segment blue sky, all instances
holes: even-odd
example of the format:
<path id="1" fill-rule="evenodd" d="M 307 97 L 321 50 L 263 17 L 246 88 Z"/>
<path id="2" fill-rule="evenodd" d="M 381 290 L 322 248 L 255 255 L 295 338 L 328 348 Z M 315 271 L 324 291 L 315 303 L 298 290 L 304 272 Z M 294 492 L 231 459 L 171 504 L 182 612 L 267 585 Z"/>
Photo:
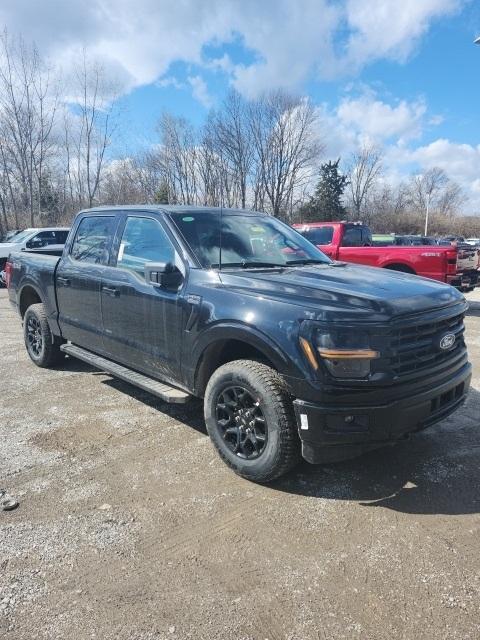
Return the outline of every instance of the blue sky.
<path id="1" fill-rule="evenodd" d="M 368 88 L 387 104 L 394 106 L 402 100 L 412 103 L 424 99 L 429 114 L 434 121 L 442 119 L 438 124 L 425 126 L 421 141 L 429 142 L 442 137 L 477 146 L 480 142 L 480 47 L 472 44 L 476 33 L 480 34 L 480 10 L 467 5 L 464 10 L 455 15 L 436 20 L 405 62 L 381 59 L 368 65 L 357 74 L 344 73 L 339 77 L 326 80 L 310 77 L 292 91 L 307 95 L 317 104 L 327 103 L 332 109 L 346 96 L 359 96 Z M 231 76 L 223 71 L 207 69 L 203 66 L 175 61 L 159 81 L 135 89 L 120 100 L 125 124 L 129 123 L 132 143 L 136 132 L 141 143 L 145 138 L 155 137 L 155 127 L 160 111 L 164 109 L 185 117 L 198 124 L 202 123 L 210 107 L 218 107 L 231 85 Z M 235 64 L 249 64 L 255 59 L 254 54 L 238 39 L 231 44 L 204 47 L 205 58 L 228 55 Z M 195 97 L 188 77 L 199 77 L 205 82 L 210 100 L 205 103 Z"/>
<path id="2" fill-rule="evenodd" d="M 0 19 L 10 30 L 36 42 L 43 53 L 68 74 L 83 46 L 91 57 L 100 60 L 109 78 L 114 78 L 120 89 L 119 105 L 121 138 L 118 154 L 158 142 L 155 126 L 161 112 L 165 109 L 201 125 L 210 108 L 218 106 L 232 85 L 248 98 L 256 98 L 262 91 L 280 87 L 309 97 L 318 109 L 318 132 L 325 145 L 325 157 L 346 157 L 366 139 L 383 148 L 386 177 L 394 181 L 439 165 L 466 191 L 468 212 L 480 212 L 480 90 L 479 85 L 480 47 L 473 44 L 474 37 L 480 34 L 480 3 L 476 0 L 253 0 L 87 0 L 83 3 L 67 3 L 60 0 L 44 0 L 32 9 L 32 0 L 19 0 L 0 6 Z"/>

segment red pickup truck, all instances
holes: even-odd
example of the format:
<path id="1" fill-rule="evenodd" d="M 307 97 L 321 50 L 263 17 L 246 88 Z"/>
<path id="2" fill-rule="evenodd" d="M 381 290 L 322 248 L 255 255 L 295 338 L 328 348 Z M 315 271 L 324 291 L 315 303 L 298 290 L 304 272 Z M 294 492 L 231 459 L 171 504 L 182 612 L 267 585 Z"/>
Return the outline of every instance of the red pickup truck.
<path id="1" fill-rule="evenodd" d="M 423 246 L 372 246 L 372 236 L 369 228 L 361 223 L 335 222 L 313 222 L 313 223 L 293 225 L 297 230 L 332 259 L 389 269 L 422 276 L 450 284 L 464 291 L 472 291 L 479 282 L 479 262 L 480 258 L 478 250 L 473 247 L 469 250 L 452 246 L 427 245 Z"/>

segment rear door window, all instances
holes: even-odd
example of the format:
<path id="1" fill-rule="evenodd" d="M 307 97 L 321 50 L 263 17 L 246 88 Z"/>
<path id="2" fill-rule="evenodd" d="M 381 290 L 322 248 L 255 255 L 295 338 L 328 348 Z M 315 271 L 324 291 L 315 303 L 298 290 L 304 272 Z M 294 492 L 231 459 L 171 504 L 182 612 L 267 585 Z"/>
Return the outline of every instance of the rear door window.
<path id="1" fill-rule="evenodd" d="M 333 237 L 334 228 L 331 226 L 326 226 L 322 227 L 314 228 L 309 228 L 301 232 L 303 236 L 311 242 L 316 245 L 326 245 L 331 244 Z"/>
<path id="2" fill-rule="evenodd" d="M 71 257 L 77 261 L 89 263 L 107 265 L 109 257 L 109 251 L 115 227 L 115 217 L 111 216 L 89 216 L 82 219 L 78 227 L 71 251 Z"/>
<path id="3" fill-rule="evenodd" d="M 371 246 L 372 244 L 372 235 L 369 228 L 367 227 L 362 227 L 362 242 L 363 246 Z"/>
<path id="4" fill-rule="evenodd" d="M 360 227 L 357 226 L 353 227 L 347 227 L 345 231 L 343 239 L 342 246 L 347 247 L 355 247 L 362 246 L 362 232 Z"/>

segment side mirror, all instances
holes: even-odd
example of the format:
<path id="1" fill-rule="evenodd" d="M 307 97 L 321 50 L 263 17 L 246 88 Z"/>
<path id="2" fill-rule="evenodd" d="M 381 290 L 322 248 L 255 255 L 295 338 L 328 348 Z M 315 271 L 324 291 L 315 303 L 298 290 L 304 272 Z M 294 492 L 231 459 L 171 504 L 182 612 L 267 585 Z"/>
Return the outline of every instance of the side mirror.
<path id="1" fill-rule="evenodd" d="M 147 283 L 155 287 L 173 290 L 177 290 L 183 281 L 183 276 L 179 269 L 171 262 L 164 263 L 147 262 L 144 267 L 145 279 Z"/>
<path id="2" fill-rule="evenodd" d="M 34 248 L 41 248 L 43 245 L 43 241 L 40 239 L 33 239 L 28 242 L 27 241 L 26 247 L 29 248 L 33 249 Z"/>

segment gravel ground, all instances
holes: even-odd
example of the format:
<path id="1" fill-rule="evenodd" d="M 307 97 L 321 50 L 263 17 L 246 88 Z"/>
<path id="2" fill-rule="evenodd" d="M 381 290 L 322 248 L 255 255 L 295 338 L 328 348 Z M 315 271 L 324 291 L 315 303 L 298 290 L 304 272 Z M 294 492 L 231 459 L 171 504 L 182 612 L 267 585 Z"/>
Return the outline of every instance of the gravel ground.
<path id="1" fill-rule="evenodd" d="M 204 639 L 238 640 L 383 639 L 478 639 L 480 635 L 479 473 L 480 465 L 480 294 L 469 294 L 473 304 L 467 320 L 467 341 L 475 368 L 473 388 L 465 406 L 454 415 L 405 443 L 340 464 L 318 467 L 302 464 L 297 471 L 270 487 L 256 486 L 237 477 L 220 462 L 205 433 L 200 404 L 195 402 L 185 408 L 173 407 L 76 361 L 68 361 L 61 370 L 39 370 L 28 359 L 22 344 L 21 327 L 2 290 L 0 294 L 0 351 L 2 355 L 0 485 L 21 502 L 18 510 L 0 513 L 0 637 L 9 640 L 55 639 L 145 640 Z"/>

